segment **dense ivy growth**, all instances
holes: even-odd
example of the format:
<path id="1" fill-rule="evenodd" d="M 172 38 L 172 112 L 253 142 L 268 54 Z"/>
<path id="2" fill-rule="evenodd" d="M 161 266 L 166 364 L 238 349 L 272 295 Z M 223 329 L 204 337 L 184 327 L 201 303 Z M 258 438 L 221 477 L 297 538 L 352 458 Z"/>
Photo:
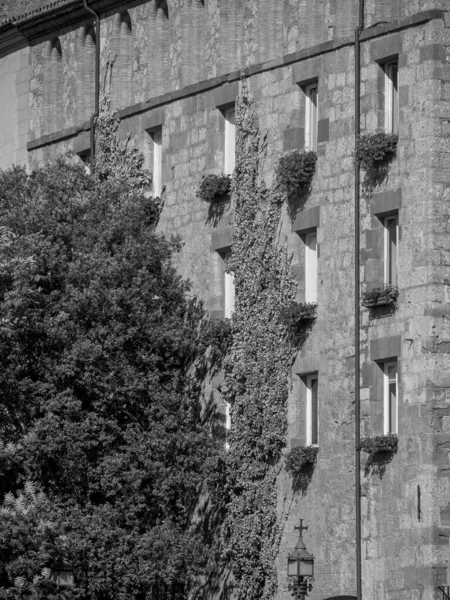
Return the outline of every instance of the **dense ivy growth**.
<path id="1" fill-rule="evenodd" d="M 232 407 L 232 425 L 229 437 L 230 449 L 226 457 L 227 480 L 226 485 L 227 514 L 224 527 L 224 556 L 228 561 L 234 577 L 235 597 L 241 600 L 272 598 L 276 591 L 277 578 L 275 563 L 280 537 L 280 529 L 277 519 L 277 476 L 282 466 L 281 458 L 286 438 L 289 379 L 293 347 L 280 311 L 294 300 L 296 285 L 290 273 L 287 255 L 277 242 L 286 190 L 276 182 L 270 190 L 266 187 L 260 174 L 266 148 L 256 127 L 251 98 L 243 81 L 244 90 L 237 103 L 237 134 L 236 167 L 233 180 L 233 196 L 235 203 L 235 230 L 232 253 L 228 267 L 235 275 L 236 297 L 235 310 L 232 320 L 232 343 L 225 361 L 225 380 L 221 392 Z"/>
<path id="2" fill-rule="evenodd" d="M 286 327 L 288 335 L 293 346 L 299 346 L 305 339 L 305 337 L 315 320 L 317 312 L 317 304 L 313 302 L 299 303 L 293 301 L 281 309 L 281 319 Z"/>

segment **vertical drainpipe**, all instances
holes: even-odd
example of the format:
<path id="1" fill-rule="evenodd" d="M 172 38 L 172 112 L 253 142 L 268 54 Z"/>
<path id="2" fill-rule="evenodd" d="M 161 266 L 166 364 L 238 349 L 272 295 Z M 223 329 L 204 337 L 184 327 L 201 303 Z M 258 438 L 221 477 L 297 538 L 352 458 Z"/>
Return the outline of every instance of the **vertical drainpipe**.
<path id="1" fill-rule="evenodd" d="M 83 0 L 84 6 L 86 10 L 95 16 L 96 22 L 95 29 L 96 41 L 95 64 L 95 101 L 94 112 L 91 116 L 90 121 L 90 142 L 91 154 L 90 161 L 91 173 L 94 173 L 95 155 L 95 120 L 99 114 L 100 84 L 100 15 L 87 5 L 87 0 Z"/>
<path id="2" fill-rule="evenodd" d="M 360 441 L 360 162 L 355 158 L 355 300 L 355 409 L 355 495 L 356 529 L 356 578 L 357 600 L 361 600 L 362 592 L 362 570 L 361 547 L 361 508 Z M 359 0 L 359 22 L 355 32 L 355 151 L 360 133 L 360 82 L 361 68 L 360 45 L 360 34 L 364 27 L 364 0 Z"/>

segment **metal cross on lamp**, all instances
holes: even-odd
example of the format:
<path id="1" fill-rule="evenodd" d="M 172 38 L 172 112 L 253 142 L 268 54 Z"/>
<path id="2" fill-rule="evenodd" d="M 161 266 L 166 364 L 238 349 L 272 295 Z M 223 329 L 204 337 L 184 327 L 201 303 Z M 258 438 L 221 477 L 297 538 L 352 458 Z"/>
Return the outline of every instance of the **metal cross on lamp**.
<path id="1" fill-rule="evenodd" d="M 288 566 L 287 571 L 288 577 L 289 589 L 293 591 L 293 596 L 298 600 L 304 600 L 308 591 L 311 591 L 314 578 L 314 558 L 307 550 L 302 538 L 302 532 L 309 528 L 303 526 L 303 519 L 300 519 L 300 525 L 293 528 L 299 531 L 299 538 L 294 550 L 288 556 Z"/>

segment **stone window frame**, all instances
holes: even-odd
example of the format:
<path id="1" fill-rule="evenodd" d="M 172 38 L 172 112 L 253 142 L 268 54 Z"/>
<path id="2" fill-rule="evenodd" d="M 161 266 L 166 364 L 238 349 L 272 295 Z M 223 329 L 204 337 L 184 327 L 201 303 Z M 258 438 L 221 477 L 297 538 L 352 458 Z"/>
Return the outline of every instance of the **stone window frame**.
<path id="1" fill-rule="evenodd" d="M 230 318 L 233 311 L 227 315 L 226 290 L 227 283 L 231 283 L 232 279 L 227 277 L 225 270 L 225 261 L 227 257 L 232 251 L 232 241 L 235 227 L 231 224 L 232 220 L 232 214 L 226 219 L 227 225 L 213 231 L 211 235 L 212 284 L 211 289 L 216 291 L 215 296 L 210 298 L 209 303 L 210 307 L 210 314 L 213 319 Z"/>
<path id="2" fill-rule="evenodd" d="M 319 372 L 317 371 L 302 376 L 306 388 L 305 417 L 305 438 L 306 446 L 319 447 Z M 313 399 L 313 382 L 317 382 L 316 397 L 315 426 L 314 428 L 313 409 L 312 403 Z"/>
<path id="3" fill-rule="evenodd" d="M 230 451 L 230 446 L 228 438 L 228 433 L 231 429 L 231 404 L 225 400 L 224 401 L 224 424 L 225 442 L 224 446 L 226 451 Z"/>
<path id="4" fill-rule="evenodd" d="M 398 435 L 400 420 L 400 411 L 402 395 L 401 382 L 401 353 L 402 339 L 401 335 L 379 337 L 370 341 L 370 360 L 363 368 L 363 387 L 367 387 L 371 388 L 370 397 L 373 408 L 372 411 L 374 421 L 373 426 L 376 435 L 384 434 L 388 433 L 386 425 L 387 420 L 386 407 L 387 403 L 386 378 L 385 370 L 387 365 L 395 363 L 397 367 L 396 380 L 396 422 L 397 420 L 396 432 Z"/>
<path id="5" fill-rule="evenodd" d="M 292 270 L 298 281 L 298 291 L 297 295 L 300 302 L 306 301 L 317 302 L 318 294 L 318 280 L 320 252 L 319 234 L 320 226 L 320 205 L 308 207 L 299 213 L 293 223 L 291 229 L 300 239 L 300 244 L 296 244 L 298 263 L 292 266 Z M 307 236 L 315 231 L 316 235 L 316 274 L 315 278 L 316 282 L 316 289 L 315 300 L 308 300 L 307 293 L 307 265 L 308 255 L 306 241 Z"/>
<path id="6" fill-rule="evenodd" d="M 398 261 L 399 239 L 399 217 L 398 210 L 395 210 L 388 213 L 381 217 L 384 230 L 384 251 L 383 255 L 384 263 L 384 284 L 387 285 L 398 286 Z M 392 260 L 391 244 L 392 240 L 390 234 L 389 222 L 395 219 L 395 250 L 396 248 L 394 268 L 391 273 L 390 267 Z"/>
<path id="7" fill-rule="evenodd" d="M 377 89 L 377 112 L 378 116 L 377 123 L 378 130 L 388 133 L 399 133 L 400 111 L 399 93 L 400 72 L 401 66 L 405 64 L 405 57 L 402 46 L 403 40 L 400 32 L 396 32 L 370 42 L 370 53 L 372 61 L 378 64 Z M 388 126 L 390 118 L 388 104 L 386 100 L 387 96 L 388 80 L 387 65 L 394 63 L 397 62 L 397 131 L 394 132 L 389 130 Z"/>
<path id="8" fill-rule="evenodd" d="M 384 75 L 384 108 L 385 122 L 384 129 L 387 134 L 398 134 L 399 128 L 399 102 L 398 91 L 399 83 L 398 56 L 396 56 L 394 60 L 390 59 L 382 64 Z"/>
<path id="9" fill-rule="evenodd" d="M 401 277 L 400 261 L 401 255 L 402 229 L 402 188 L 373 194 L 370 203 L 371 225 L 370 230 L 366 231 L 365 266 L 367 292 L 382 285 L 387 282 L 386 277 L 386 236 L 385 219 L 397 214 L 397 286 Z"/>
<path id="10" fill-rule="evenodd" d="M 235 120 L 236 114 L 236 107 L 234 102 L 233 104 L 224 109 L 223 112 L 225 122 L 224 139 L 224 173 L 232 175 L 234 171 L 235 167 L 236 143 L 236 124 Z"/>
<path id="11" fill-rule="evenodd" d="M 163 162 L 162 149 L 163 127 L 161 125 L 146 131 L 147 131 L 151 141 L 152 155 L 152 192 L 155 197 L 161 197 L 163 188 Z"/>
<path id="12" fill-rule="evenodd" d="M 383 426 L 385 435 L 392 433 L 398 434 L 398 362 L 396 357 L 379 363 L 383 373 Z M 391 417 L 392 413 L 390 400 L 391 390 L 390 386 L 392 382 L 390 375 L 390 368 L 395 366 L 395 411 L 394 420 L 395 424 L 393 427 Z"/>
<path id="13" fill-rule="evenodd" d="M 166 167 L 164 159 L 165 111 L 163 107 L 145 112 L 140 118 L 140 147 L 145 160 L 144 167 L 152 172 L 152 182 L 151 191 L 154 196 L 161 196 L 165 189 L 165 181 L 167 181 L 165 170 Z M 159 162 L 157 162 L 158 157 L 155 157 L 155 141 L 154 139 L 155 133 L 160 133 L 160 144 L 158 144 L 159 154 Z M 159 174 L 160 178 L 159 185 L 159 189 L 155 191 L 155 166 L 159 168 Z"/>
<path id="14" fill-rule="evenodd" d="M 317 247 L 317 227 L 314 227 L 305 231 L 301 234 L 301 238 L 304 244 L 305 260 L 305 302 L 317 302 L 317 275 L 318 267 L 317 260 L 318 256 Z M 311 237 L 315 239 L 315 247 L 311 249 L 310 241 Z"/>
<path id="15" fill-rule="evenodd" d="M 227 112 L 236 107 L 236 100 L 239 94 L 239 82 L 237 82 L 227 83 L 217 88 L 214 92 L 212 100 L 214 106 L 217 110 L 216 117 L 215 132 L 209 141 L 209 154 L 212 158 L 213 162 L 210 166 L 215 166 L 222 161 L 224 173 L 226 172 L 227 132 Z"/>
<path id="16" fill-rule="evenodd" d="M 283 131 L 283 148 L 285 151 L 294 150 L 307 149 L 305 141 L 306 101 L 306 95 L 305 90 L 309 85 L 317 83 L 318 88 L 317 127 L 317 151 L 321 153 L 321 144 L 330 140 L 330 133 L 329 118 L 323 114 L 327 109 L 327 97 L 328 93 L 326 71 L 323 64 L 323 56 L 318 56 L 303 60 L 293 66 L 292 71 L 292 84 L 298 89 L 298 110 L 293 111 L 290 125 Z"/>
<path id="17" fill-rule="evenodd" d="M 297 374 L 293 379 L 293 392 L 289 403 L 288 414 L 289 423 L 288 444 L 289 448 L 291 449 L 297 446 L 307 446 L 306 418 L 307 406 L 307 377 L 315 375 L 321 378 L 322 385 L 326 377 L 326 365 L 319 355 L 313 355 L 311 356 L 298 356 L 296 362 L 293 368 L 293 373 Z"/>
<path id="18" fill-rule="evenodd" d="M 305 85 L 301 86 L 305 97 L 305 119 L 304 123 L 305 139 L 305 150 L 313 151 L 317 152 L 318 144 L 318 127 L 319 105 L 319 87 L 317 79 Z M 314 91 L 315 93 L 315 103 L 314 100 Z"/>

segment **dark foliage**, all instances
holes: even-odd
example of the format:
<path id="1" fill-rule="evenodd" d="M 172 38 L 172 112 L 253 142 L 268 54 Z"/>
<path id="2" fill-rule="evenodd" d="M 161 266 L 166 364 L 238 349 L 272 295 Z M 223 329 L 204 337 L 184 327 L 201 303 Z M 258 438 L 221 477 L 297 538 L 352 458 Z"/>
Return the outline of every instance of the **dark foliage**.
<path id="1" fill-rule="evenodd" d="M 208 175 L 202 179 L 197 195 L 202 200 L 209 203 L 214 202 L 219 197 L 229 194 L 231 187 L 231 175 L 220 173 L 222 174 L 212 174 Z"/>
<path id="2" fill-rule="evenodd" d="M 359 137 L 354 158 L 359 161 L 363 169 L 368 170 L 390 159 L 395 155 L 398 139 L 398 135 L 394 134 L 380 133 L 371 134 L 363 134 Z"/>
<path id="3" fill-rule="evenodd" d="M 232 337 L 231 321 L 228 319 L 222 318 L 224 319 L 216 319 L 208 322 L 202 333 L 202 339 L 208 349 L 209 347 L 208 358 L 210 363 L 213 364 L 220 363 L 225 356 L 230 347 Z"/>
<path id="4" fill-rule="evenodd" d="M 312 446 L 296 446 L 287 453 L 285 459 L 285 467 L 287 472 L 293 477 L 300 474 L 306 465 L 314 465 L 317 459 L 318 447 Z"/>
<path id="5" fill-rule="evenodd" d="M 276 169 L 276 176 L 278 184 L 283 188 L 288 195 L 293 194 L 310 185 L 315 172 L 317 157 L 316 151 L 293 151 L 281 157 Z"/>
<path id="6" fill-rule="evenodd" d="M 368 437 L 361 439 L 360 444 L 360 448 L 365 452 L 372 455 L 381 452 L 396 452 L 398 444 L 398 435 L 390 433 L 382 436 Z"/>
<path id="7" fill-rule="evenodd" d="M 385 285 L 380 287 L 375 288 L 368 292 L 363 293 L 362 298 L 362 305 L 367 308 L 373 308 L 377 306 L 387 305 L 394 306 L 396 305 L 399 293 L 398 287 L 389 285 Z"/>
<path id="8" fill-rule="evenodd" d="M 188 286 L 176 273 L 171 261 L 180 244 L 176 239 L 168 240 L 154 231 L 159 208 L 123 181 L 100 181 L 62 163 L 28 175 L 20 168 L 0 174 L 0 399 L 0 489 L 4 507 L 0 512 L 0 586 L 11 598 L 56 597 L 47 571 L 62 557 L 73 564 L 77 587 L 65 593 L 81 600 L 102 600 L 115 597 L 119 600 L 182 600 L 203 568 L 208 547 L 202 535 L 193 533 L 189 523 L 192 511 L 218 450 L 200 416 L 199 398 L 187 384 L 202 346 L 198 341 L 199 321 L 204 317 L 200 306 L 187 298 Z M 20 500 L 26 481 L 33 481 L 44 496 L 27 512 L 21 511 Z M 223 341 L 225 333 L 212 337 Z"/>
<path id="9" fill-rule="evenodd" d="M 300 303 L 292 301 L 288 306 L 281 309 L 280 314 L 281 321 L 286 327 L 288 336 L 294 346 L 298 346 L 303 340 L 307 332 L 308 332 L 316 317 L 317 309 L 317 303 Z"/>

